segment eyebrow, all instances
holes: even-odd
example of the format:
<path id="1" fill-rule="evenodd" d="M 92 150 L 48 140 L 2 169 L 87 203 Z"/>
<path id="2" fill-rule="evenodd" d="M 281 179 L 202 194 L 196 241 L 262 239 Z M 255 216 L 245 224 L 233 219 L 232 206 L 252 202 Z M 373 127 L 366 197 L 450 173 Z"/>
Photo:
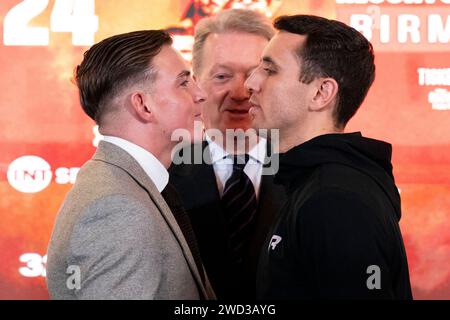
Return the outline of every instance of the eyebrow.
<path id="1" fill-rule="evenodd" d="M 209 74 L 211 75 L 215 73 L 216 71 L 217 73 L 217 69 L 224 69 L 231 70 L 229 66 L 222 64 L 214 64 L 210 70 Z"/>
<path id="2" fill-rule="evenodd" d="M 178 79 L 186 77 L 189 77 L 191 73 L 189 70 L 184 70 L 178 74 L 176 78 Z"/>
<path id="3" fill-rule="evenodd" d="M 236 70 L 240 71 L 244 71 L 239 68 L 235 65 L 219 64 L 215 64 L 210 70 L 209 74 L 212 75 L 219 69 L 225 69 L 229 71 L 233 71 L 233 67 L 236 67 Z M 258 66 L 258 64 L 254 64 L 256 65 L 253 65 L 249 68 L 247 68 L 246 72 L 250 72 L 257 68 Z"/>
<path id="4" fill-rule="evenodd" d="M 270 64 L 277 68 L 279 68 L 278 64 L 270 57 L 269 56 L 265 56 L 262 58 L 262 62 Z"/>

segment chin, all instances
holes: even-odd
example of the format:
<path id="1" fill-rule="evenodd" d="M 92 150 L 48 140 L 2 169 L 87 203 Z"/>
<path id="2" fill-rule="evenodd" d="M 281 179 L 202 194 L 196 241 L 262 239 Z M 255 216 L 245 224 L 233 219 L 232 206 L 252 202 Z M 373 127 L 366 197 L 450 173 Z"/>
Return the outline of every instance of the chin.
<path id="1" fill-rule="evenodd" d="M 256 116 L 252 120 L 250 127 L 257 130 L 260 129 L 266 129 L 266 126 L 264 126 L 264 122 L 260 118 Z"/>
<path id="2" fill-rule="evenodd" d="M 235 129 L 233 130 L 241 129 L 245 131 L 248 129 L 252 128 L 252 123 L 250 119 L 249 120 L 241 121 L 231 121 L 224 125 L 225 128 L 228 129 Z"/>
<path id="3" fill-rule="evenodd" d="M 197 134 L 194 132 L 191 136 L 192 138 L 190 142 L 192 144 L 197 143 L 201 143 L 203 140 L 203 133 L 199 134 Z"/>
<path id="4" fill-rule="evenodd" d="M 199 127 L 195 127 L 191 129 L 189 133 L 190 133 L 191 141 L 189 142 L 194 143 L 198 143 L 202 141 L 204 137 L 204 131 L 203 126 Z"/>

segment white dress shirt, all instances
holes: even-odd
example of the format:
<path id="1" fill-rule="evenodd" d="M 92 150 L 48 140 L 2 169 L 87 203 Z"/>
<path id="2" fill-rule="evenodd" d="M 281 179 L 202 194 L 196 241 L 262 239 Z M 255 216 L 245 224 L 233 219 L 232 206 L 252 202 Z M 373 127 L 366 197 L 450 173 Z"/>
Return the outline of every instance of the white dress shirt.
<path id="1" fill-rule="evenodd" d="M 104 140 L 117 146 L 121 148 L 131 155 L 138 163 L 142 167 L 144 171 L 150 178 L 153 182 L 160 193 L 164 189 L 168 183 L 169 179 L 169 174 L 167 170 L 161 163 L 157 158 L 148 151 L 141 147 L 131 142 L 121 138 L 110 136 L 104 136 Z"/>
<path id="2" fill-rule="evenodd" d="M 214 172 L 216 177 L 216 181 L 220 197 L 222 197 L 224 187 L 227 180 L 231 177 L 233 170 L 233 159 L 228 152 L 224 150 L 221 146 L 214 142 L 206 135 L 206 139 L 209 145 L 209 149 Z M 253 184 L 257 198 L 259 197 L 259 193 L 261 181 L 262 169 L 266 153 L 267 140 L 260 137 L 258 143 L 248 152 L 249 159 L 244 168 L 244 173 L 246 174 Z"/>

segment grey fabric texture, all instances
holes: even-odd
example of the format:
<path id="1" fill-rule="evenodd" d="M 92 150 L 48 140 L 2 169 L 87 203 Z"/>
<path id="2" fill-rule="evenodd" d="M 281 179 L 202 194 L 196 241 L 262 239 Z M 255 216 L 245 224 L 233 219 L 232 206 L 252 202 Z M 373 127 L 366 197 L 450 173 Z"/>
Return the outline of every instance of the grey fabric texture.
<path id="1" fill-rule="evenodd" d="M 187 243 L 171 211 L 151 180 L 135 160 L 124 150 L 110 143 L 102 141 L 93 157 L 79 171 L 76 183 L 66 197 L 58 214 L 48 249 L 47 274 L 47 284 L 51 299 L 182 299 L 193 300 L 201 298 L 216 299 L 208 279 L 203 284 Z M 79 287 L 75 286 L 74 277 L 79 270 L 80 278 Z"/>

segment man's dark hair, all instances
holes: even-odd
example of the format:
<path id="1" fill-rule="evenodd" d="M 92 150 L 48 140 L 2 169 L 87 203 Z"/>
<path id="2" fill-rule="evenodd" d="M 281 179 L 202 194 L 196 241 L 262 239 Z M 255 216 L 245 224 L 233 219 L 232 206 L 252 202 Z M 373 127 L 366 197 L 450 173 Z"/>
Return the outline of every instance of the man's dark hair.
<path id="1" fill-rule="evenodd" d="M 93 46 L 84 53 L 84 58 L 80 65 L 76 67 L 74 78 L 79 89 L 81 106 L 87 115 L 99 124 L 102 116 L 106 113 L 105 107 L 122 89 L 134 83 L 150 80 L 154 80 L 155 72 L 151 63 L 152 59 L 160 52 L 163 46 L 172 44 L 172 40 L 169 34 L 161 30 L 142 30 L 113 36 L 103 40 Z"/>
<path id="2" fill-rule="evenodd" d="M 282 16 L 276 19 L 274 23 L 275 28 L 279 30 L 306 36 L 306 40 L 302 47 L 298 49 L 297 53 L 302 65 L 300 72 L 300 82 L 309 83 L 319 77 L 331 77 L 338 83 L 337 104 L 333 112 L 335 124 L 338 128 L 344 128 L 347 123 L 354 115 L 363 101 L 375 77 L 374 53 L 372 45 L 361 33 L 341 22 L 311 15 L 295 15 L 291 16 Z"/>

